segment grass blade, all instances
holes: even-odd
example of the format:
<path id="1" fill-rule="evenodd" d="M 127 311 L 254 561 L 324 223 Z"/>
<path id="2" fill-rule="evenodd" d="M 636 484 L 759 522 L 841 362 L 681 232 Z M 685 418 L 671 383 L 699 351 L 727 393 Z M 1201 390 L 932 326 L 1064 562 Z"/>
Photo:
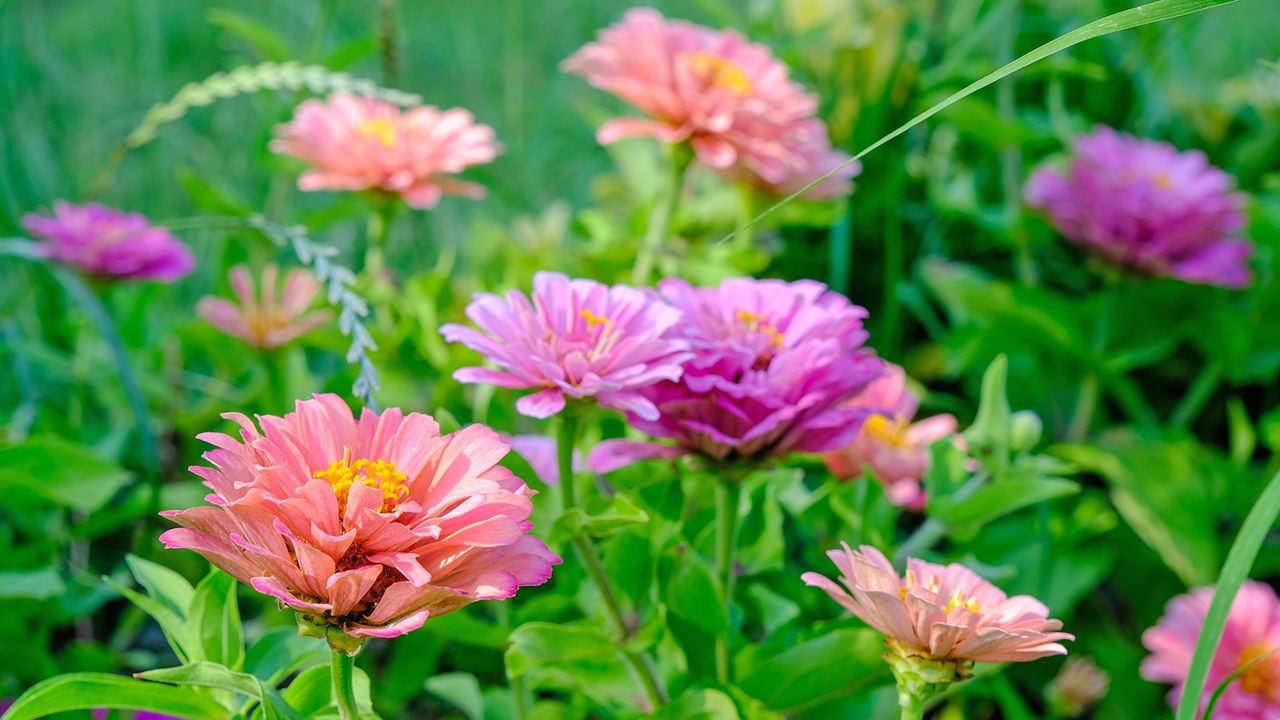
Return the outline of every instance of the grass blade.
<path id="1" fill-rule="evenodd" d="M 1198 638 L 1176 715 L 1176 720 L 1195 720 L 1211 663 L 1220 642 L 1226 620 L 1235 597 L 1251 569 L 1266 536 L 1280 514 L 1280 472 L 1269 481 L 1250 511 L 1228 554 L 1217 583 L 1214 595 Z"/>

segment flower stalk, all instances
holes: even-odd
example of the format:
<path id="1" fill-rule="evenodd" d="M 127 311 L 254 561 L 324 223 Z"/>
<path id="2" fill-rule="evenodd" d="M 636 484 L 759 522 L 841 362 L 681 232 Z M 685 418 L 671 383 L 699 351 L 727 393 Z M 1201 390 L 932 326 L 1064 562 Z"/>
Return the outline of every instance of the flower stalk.
<path id="1" fill-rule="evenodd" d="M 333 697 L 341 720 L 355 720 L 359 717 L 354 690 L 354 656 L 333 649 L 331 653 L 331 673 Z"/>
<path id="2" fill-rule="evenodd" d="M 721 479 L 715 486 L 716 516 L 715 550 L 716 554 L 716 570 L 722 592 L 722 602 L 730 618 L 734 595 L 737 522 L 741 491 L 740 477 L 727 477 Z M 718 682 L 727 683 L 732 680 L 732 666 L 729 637 L 730 632 L 716 638 L 716 673 Z"/>
<path id="3" fill-rule="evenodd" d="M 665 194 L 658 203 L 638 253 L 632 276 L 633 285 L 645 285 L 649 283 L 659 246 L 669 238 L 671 226 L 683 189 L 686 172 L 693 158 L 691 149 L 683 144 L 671 146 L 668 156 L 669 173 Z"/>

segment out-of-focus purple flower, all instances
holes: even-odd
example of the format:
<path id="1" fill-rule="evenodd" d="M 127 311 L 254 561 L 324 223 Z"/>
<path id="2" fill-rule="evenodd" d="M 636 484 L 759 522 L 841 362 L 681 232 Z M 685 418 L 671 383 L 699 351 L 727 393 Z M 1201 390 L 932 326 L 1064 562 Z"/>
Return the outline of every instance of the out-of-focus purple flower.
<path id="1" fill-rule="evenodd" d="M 500 439 L 511 447 L 512 451 L 525 460 L 540 480 L 549 485 L 559 485 L 559 472 L 556 443 L 555 439 L 547 436 L 531 434 L 514 435 L 500 434 Z M 572 460 L 575 473 L 580 472 L 584 467 L 580 453 L 575 449 Z"/>
<path id="2" fill-rule="evenodd" d="M 821 452 L 843 446 L 855 437 L 869 411 L 848 403 L 883 372 L 883 362 L 862 345 L 868 336 L 862 325 L 867 312 L 819 282 L 741 279 L 726 280 L 717 288 L 694 288 L 681 279 L 668 279 L 659 284 L 662 295 L 685 316 L 669 335 L 689 343 L 694 353 L 679 381 L 663 382 L 646 389 L 644 394 L 660 413 L 655 420 L 632 414 L 628 422 L 651 436 L 675 440 L 675 446 L 620 440 L 602 442 L 590 455 L 588 467 L 605 473 L 639 459 L 699 454 L 719 462 L 733 462 L 797 452 Z"/>
<path id="3" fill-rule="evenodd" d="M 43 241 L 41 250 L 45 257 L 80 269 L 95 276 L 131 280 L 154 280 L 171 282 L 188 274 L 194 267 L 194 259 L 189 250 L 165 228 L 151 225 L 143 215 L 122 212 L 94 203 L 79 205 L 59 201 L 54 203 L 52 214 L 31 213 L 23 217 L 23 226 L 35 237 Z"/>
<path id="4" fill-rule="evenodd" d="M 564 409 L 567 399 L 595 398 L 601 406 L 616 409 L 650 420 L 657 418 L 657 407 L 639 391 L 657 382 L 679 379 L 683 362 L 690 357 L 687 341 L 665 334 L 680 319 L 680 312 L 661 301 L 654 293 L 620 285 L 611 287 L 592 280 L 572 279 L 558 273 L 542 272 L 535 275 L 532 302 L 518 291 L 510 291 L 505 298 L 485 293 L 477 294 L 465 313 L 483 331 L 457 324 L 447 324 L 440 329 L 447 342 L 459 342 L 485 355 L 502 370 L 474 367 L 462 368 L 452 375 L 458 382 L 490 384 L 512 388 L 539 388 L 538 392 L 519 398 L 516 407 L 523 414 L 537 418 L 551 417 Z"/>
<path id="5" fill-rule="evenodd" d="M 1154 276 L 1172 276 L 1189 282 L 1240 288 L 1253 281 L 1249 263 L 1255 248 L 1239 236 L 1246 220 L 1243 212 L 1244 196 L 1233 191 L 1234 178 L 1210 164 L 1200 151 L 1181 152 L 1169 144 L 1136 137 L 1102 126 L 1074 140 L 1074 154 L 1065 170 L 1043 165 L 1032 174 L 1025 191 L 1027 204 L 1044 212 L 1064 236 L 1096 255 L 1122 267 Z"/>

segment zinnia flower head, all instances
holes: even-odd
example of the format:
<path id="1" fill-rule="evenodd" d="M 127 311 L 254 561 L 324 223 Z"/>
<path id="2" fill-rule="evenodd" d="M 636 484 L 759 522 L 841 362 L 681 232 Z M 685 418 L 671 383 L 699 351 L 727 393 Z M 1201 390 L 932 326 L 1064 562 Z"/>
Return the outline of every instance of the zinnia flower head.
<path id="1" fill-rule="evenodd" d="M 439 329 L 447 341 L 461 343 L 483 354 L 501 370 L 467 366 L 452 375 L 458 382 L 491 384 L 511 388 L 539 388 L 538 392 L 519 398 L 516 409 L 528 416 L 545 419 L 565 409 L 566 399 L 593 398 L 602 406 L 656 419 L 658 409 L 639 391 L 659 381 L 679 379 L 684 361 L 690 357 L 687 341 L 665 335 L 681 315 L 651 292 L 620 285 L 611 287 L 592 280 L 572 279 L 558 273 L 540 272 L 535 275 L 531 300 L 516 290 L 503 297 L 479 292 L 465 310 L 467 315 L 481 330 L 450 323 Z"/>
<path id="2" fill-rule="evenodd" d="M 1032 174 L 1025 191 L 1028 204 L 1043 211 L 1062 234 L 1095 255 L 1124 268 L 1154 276 L 1170 276 L 1190 282 L 1241 288 L 1253 281 L 1249 265 L 1254 246 L 1238 236 L 1245 223 L 1243 195 L 1233 192 L 1234 180 L 1229 174 L 1209 164 L 1205 155 L 1198 151 L 1181 152 L 1169 144 L 1135 137 L 1104 126 L 1075 139 L 1074 153 L 1065 171 L 1043 165 Z"/>
<path id="3" fill-rule="evenodd" d="M 862 476 L 864 466 L 871 468 L 878 480 L 884 484 L 888 498 L 896 505 L 919 511 L 925 506 L 925 495 L 921 483 L 930 463 L 930 444 L 956 434 L 957 422 L 954 416 L 943 414 L 912 423 L 919 406 L 919 397 L 907 387 L 905 371 L 897 365 L 885 362 L 885 374 L 873 381 L 848 405 L 865 409 L 873 413 L 865 420 L 859 433 L 850 444 L 827 453 L 824 457 L 828 468 L 838 477 L 849 479 Z"/>
<path id="4" fill-rule="evenodd" d="M 23 216 L 23 225 L 33 236 L 43 241 L 41 251 L 45 257 L 72 266 L 99 277 L 132 280 L 153 280 L 171 282 L 188 274 L 194 267 L 194 259 L 188 248 L 163 227 L 153 226 L 143 215 L 122 212 L 94 203 L 79 205 L 59 201 L 54 203 L 52 215 L 33 213 Z"/>
<path id="5" fill-rule="evenodd" d="M 1214 720 L 1273 720 L 1280 716 L 1280 600 L 1268 584 L 1247 580 L 1233 601 L 1220 643 L 1211 664 L 1200 705 L 1202 711 L 1216 688 L 1231 674 L 1247 666 L 1247 670 L 1227 688 L 1216 704 L 1213 715 Z M 1141 664 L 1141 675 L 1150 681 L 1171 684 L 1173 688 L 1168 697 L 1171 706 L 1176 707 L 1180 699 L 1197 641 L 1215 591 L 1213 587 L 1203 587 L 1171 599 L 1159 623 L 1145 632 L 1141 641 L 1151 653 Z"/>
<path id="6" fill-rule="evenodd" d="M 277 298 L 279 269 L 272 263 L 263 269 L 260 295 L 246 266 L 236 266 L 230 272 L 229 279 L 239 305 L 220 298 L 206 297 L 197 304 L 197 313 L 223 332 L 241 339 L 253 346 L 268 349 L 282 346 L 329 320 L 331 315 L 326 309 L 306 313 L 322 286 L 309 271 L 299 268 L 291 270 L 286 277 L 282 293 Z"/>
<path id="7" fill-rule="evenodd" d="M 871 546 L 863 546 L 856 552 L 847 545 L 827 553 L 840 571 L 843 587 L 817 572 L 803 574 L 804 583 L 823 589 L 838 603 L 885 636 L 891 651 L 900 658 L 919 658 L 931 662 L 950 663 L 961 677 L 972 662 L 1018 662 L 1067 653 L 1059 641 L 1075 639 L 1061 630 L 1061 621 L 1048 619 L 1048 609 L 1032 596 L 1009 596 L 961 564 L 939 565 L 909 558 L 906 576 L 901 578 L 883 554 Z"/>
<path id="8" fill-rule="evenodd" d="M 832 147 L 824 124 L 816 119 L 817 99 L 788 78 L 788 69 L 765 46 L 750 43 L 734 31 L 718 31 L 680 20 L 668 20 L 651 7 L 629 10 L 621 21 L 601 32 L 598 41 L 586 44 L 562 64 L 564 70 L 584 77 L 591 85 L 615 95 L 649 114 L 651 118 L 617 118 L 600 127 L 598 141 L 607 145 L 625 137 L 650 136 L 666 143 L 688 143 L 700 163 L 734 180 L 742 180 L 778 194 L 793 192 L 850 158 Z M 858 165 L 852 163 L 809 193 L 816 198 L 848 194 Z"/>
<path id="9" fill-rule="evenodd" d="M 602 442 L 592 453 L 587 465 L 604 473 L 643 458 L 670 457 L 693 453 L 721 462 L 749 461 L 796 452 L 819 452 L 843 446 L 857 434 L 867 411 L 847 404 L 882 372 L 882 362 L 862 344 L 868 338 L 862 324 L 867 312 L 819 282 L 741 279 L 725 280 L 718 288 L 694 288 L 681 279 L 666 279 L 659 285 L 662 294 L 684 317 L 668 334 L 689 344 L 694 354 L 679 381 L 663 382 L 646 389 L 643 394 L 658 410 L 658 418 L 629 417 L 630 424 L 651 436 L 675 440 L 675 446 L 617 440 Z"/>
<path id="10" fill-rule="evenodd" d="M 1106 696 L 1110 686 L 1110 676 L 1091 659 L 1084 657 L 1072 657 L 1066 661 L 1062 669 L 1045 690 L 1046 702 L 1056 715 L 1069 718 L 1081 717 Z"/>
<path id="11" fill-rule="evenodd" d="M 532 490 L 497 463 L 509 450 L 493 431 L 477 424 L 444 436 L 431 416 L 389 409 L 379 415 L 366 408 L 358 419 L 336 395 L 317 395 L 282 417 L 258 416 L 258 424 L 238 412 L 223 415 L 241 426 L 240 439 L 216 432 L 198 436 L 215 447 L 204 456 L 214 467 L 191 467 L 212 491 L 206 505 L 162 513 L 181 526 L 160 536 L 166 547 L 192 549 L 223 570 L 296 611 L 307 633 L 327 636 L 332 647 L 354 653 L 366 637 L 393 637 L 418 628 L 430 617 L 448 613 L 476 600 L 510 598 L 520 586 L 543 584 L 559 559 L 529 533 Z"/>
<path id="12" fill-rule="evenodd" d="M 338 92 L 323 100 L 308 100 L 299 105 L 291 122 L 278 126 L 271 150 L 299 158 L 312 167 L 300 175 L 297 186 L 303 191 L 326 190 L 349 191 L 377 190 L 397 195 L 413 208 L 430 209 L 447 193 L 477 198 L 484 195 L 484 187 L 455 179 L 454 175 L 471 166 L 491 162 L 501 150 L 491 127 L 476 123 L 471 113 L 459 108 L 443 110 L 428 105 L 404 110 L 389 102 Z"/>

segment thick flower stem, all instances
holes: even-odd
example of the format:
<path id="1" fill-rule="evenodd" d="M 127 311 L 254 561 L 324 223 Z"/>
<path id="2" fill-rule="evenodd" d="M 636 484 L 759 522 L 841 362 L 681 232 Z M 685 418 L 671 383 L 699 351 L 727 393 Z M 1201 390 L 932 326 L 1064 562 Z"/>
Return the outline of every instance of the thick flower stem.
<path id="1" fill-rule="evenodd" d="M 670 226 L 683 190 L 685 174 L 692 159 L 692 152 L 686 145 L 671 145 L 668 162 L 670 172 L 665 194 L 658 203 L 636 258 L 636 263 L 633 267 L 632 282 L 639 287 L 649 283 L 655 261 L 655 257 L 661 245 L 669 239 Z"/>
<path id="2" fill-rule="evenodd" d="M 1087 373 L 1080 386 L 1074 413 L 1067 431 L 1066 439 L 1071 442 L 1079 442 L 1087 437 L 1099 399 L 1099 372 L 1096 366 Z M 1103 356 L 1110 333 L 1111 320 L 1116 306 L 1119 292 L 1119 282 L 1109 278 L 1101 311 L 1094 330 L 1093 347 L 1096 365 L 1102 365 Z"/>
<path id="3" fill-rule="evenodd" d="M 919 698 L 912 695 L 900 692 L 899 697 L 899 702 L 901 710 L 901 720 L 923 720 L 925 709 L 925 703 Z"/>
<path id="4" fill-rule="evenodd" d="M 610 582 L 602 562 L 589 538 L 579 534 L 571 543 L 582 564 L 599 591 L 615 640 L 621 647 L 621 654 L 630 671 L 642 685 L 651 711 L 666 703 L 666 697 L 658 679 L 653 663 L 642 653 L 627 649 L 625 645 L 632 638 L 632 632 L 625 619 L 615 591 Z M 557 456 L 563 512 L 567 512 L 577 507 L 577 500 L 574 486 L 573 453 L 577 436 L 578 420 L 571 409 L 561 413 L 557 438 Z"/>
<path id="5" fill-rule="evenodd" d="M 397 207 L 396 202 L 388 198 L 379 198 L 368 218 L 366 245 L 361 270 L 376 281 L 385 268 L 385 260 L 390 230 Z"/>
<path id="6" fill-rule="evenodd" d="M 716 568 L 722 592 L 722 601 L 727 616 L 731 618 L 734 592 L 737 520 L 742 485 L 736 477 L 717 481 L 715 492 L 716 508 Z M 726 683 L 731 682 L 732 666 L 729 637 L 732 631 L 732 622 L 730 622 L 730 630 L 716 639 L 716 673 L 718 681 Z"/>
<path id="7" fill-rule="evenodd" d="M 331 667 L 332 689 L 334 700 L 339 712 L 340 720 L 356 720 L 359 716 L 354 691 L 354 657 L 333 649 L 331 653 Z"/>

